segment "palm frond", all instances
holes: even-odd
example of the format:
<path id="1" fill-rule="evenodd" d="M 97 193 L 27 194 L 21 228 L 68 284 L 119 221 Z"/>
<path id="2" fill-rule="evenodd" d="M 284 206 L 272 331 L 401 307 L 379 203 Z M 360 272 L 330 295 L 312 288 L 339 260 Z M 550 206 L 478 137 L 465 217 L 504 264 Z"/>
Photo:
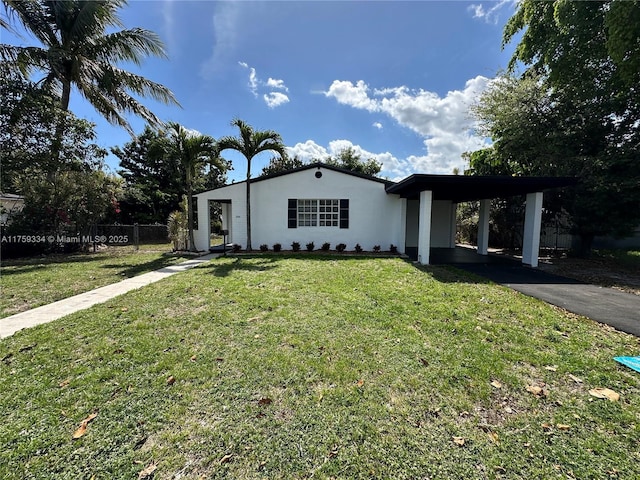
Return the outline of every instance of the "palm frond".
<path id="1" fill-rule="evenodd" d="M 84 54 L 93 58 L 98 58 L 106 62 L 115 63 L 123 61 L 129 61 L 137 65 L 141 64 L 143 59 L 148 56 L 155 56 L 163 58 L 168 58 L 163 44 L 158 35 L 151 31 L 141 28 L 133 28 L 94 38 L 90 44 L 87 44 L 87 48 Z"/>
<path id="2" fill-rule="evenodd" d="M 54 26 L 51 22 L 51 17 L 41 2 L 34 0 L 2 0 L 9 15 L 14 15 L 22 23 L 24 27 L 42 43 L 47 46 L 59 44 L 59 41 Z"/>

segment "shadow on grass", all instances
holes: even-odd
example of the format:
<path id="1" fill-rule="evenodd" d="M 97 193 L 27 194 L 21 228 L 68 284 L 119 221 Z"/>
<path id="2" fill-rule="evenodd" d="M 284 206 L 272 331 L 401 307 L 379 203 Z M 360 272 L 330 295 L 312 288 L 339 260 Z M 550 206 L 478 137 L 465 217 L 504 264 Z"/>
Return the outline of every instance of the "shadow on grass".
<path id="1" fill-rule="evenodd" d="M 225 277 L 229 275 L 234 271 L 256 271 L 254 272 L 270 270 L 277 268 L 277 264 L 283 257 L 263 255 L 248 255 L 240 257 L 219 257 L 222 258 L 233 258 L 233 262 L 221 264 L 216 262 L 215 260 L 200 268 L 203 270 L 208 270 L 214 275 L 218 277 Z M 262 260 L 259 262 L 254 262 L 248 263 L 243 260 L 256 259 Z"/>
<path id="2" fill-rule="evenodd" d="M 48 265 L 59 264 L 84 263 L 102 261 L 107 257 L 103 254 L 94 254 L 90 253 L 82 254 L 75 253 L 66 255 L 62 254 L 53 254 L 45 256 L 34 257 L 26 259 L 11 259 L 2 261 L 2 267 L 11 267 L 11 270 L 2 270 L 2 275 L 9 275 L 26 273 L 46 268 Z"/>
<path id="3" fill-rule="evenodd" d="M 174 256 L 164 256 L 147 262 L 134 264 L 107 264 L 100 266 L 100 268 L 113 270 L 118 274 L 126 278 L 134 277 L 140 274 L 160 269 L 180 263 L 182 261 L 193 259 L 194 257 L 186 255 L 178 255 Z M 180 261 L 176 261 L 177 258 Z"/>

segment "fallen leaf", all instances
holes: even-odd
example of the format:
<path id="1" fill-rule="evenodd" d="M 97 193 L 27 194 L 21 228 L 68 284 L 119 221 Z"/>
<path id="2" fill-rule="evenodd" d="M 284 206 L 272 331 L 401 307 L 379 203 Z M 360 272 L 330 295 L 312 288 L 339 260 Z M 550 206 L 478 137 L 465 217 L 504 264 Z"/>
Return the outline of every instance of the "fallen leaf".
<path id="1" fill-rule="evenodd" d="M 548 423 L 544 423 L 540 425 L 544 428 L 542 429 L 546 431 L 551 431 L 553 429 L 553 425 L 552 425 Z"/>
<path id="2" fill-rule="evenodd" d="M 126 307 L 122 307 L 121 310 L 121 312 L 127 312 L 128 310 L 128 308 Z"/>
<path id="3" fill-rule="evenodd" d="M 82 421 L 79 427 L 74 433 L 72 437 L 72 439 L 78 439 L 85 435 L 87 429 L 88 423 L 89 423 L 94 419 L 97 417 L 97 413 L 92 413 L 86 418 Z"/>
<path id="4" fill-rule="evenodd" d="M 610 389 L 606 388 L 595 388 L 590 390 L 589 389 L 589 394 L 597 398 L 605 399 L 605 398 L 611 401 L 619 401 L 620 395 L 614 391 Z"/>
<path id="5" fill-rule="evenodd" d="M 567 431 L 571 428 L 570 425 L 566 424 L 556 424 L 556 428 L 559 430 L 563 431 Z"/>
<path id="6" fill-rule="evenodd" d="M 218 357 L 215 359 L 217 362 L 223 362 L 224 360 L 224 358 Z"/>
<path id="7" fill-rule="evenodd" d="M 538 396 L 542 396 L 544 391 L 543 388 L 540 387 L 535 385 L 530 385 L 526 387 L 526 390 L 534 395 Z"/>
<path id="8" fill-rule="evenodd" d="M 174 384 L 176 380 L 174 376 L 173 377 L 172 375 L 167 378 L 166 383 L 168 385 L 172 385 Z"/>
<path id="9" fill-rule="evenodd" d="M 269 405 L 274 401 L 271 399 L 266 397 L 262 397 L 258 402 L 259 407 L 260 406 L 264 406 Z"/>
<path id="10" fill-rule="evenodd" d="M 190 361 L 195 362 L 197 358 L 196 355 L 194 355 L 190 357 Z"/>
<path id="11" fill-rule="evenodd" d="M 60 388 L 64 388 L 68 386 L 70 383 L 70 379 L 67 379 L 65 380 L 59 384 L 59 386 Z"/>
<path id="12" fill-rule="evenodd" d="M 499 442 L 499 437 L 497 433 L 492 431 L 491 430 L 488 434 L 489 438 L 495 443 L 498 444 Z"/>
<path id="13" fill-rule="evenodd" d="M 224 464 L 230 462 L 232 459 L 234 455 L 232 454 L 227 454 L 222 457 L 219 462 L 220 464 Z"/>
<path id="14" fill-rule="evenodd" d="M 462 437 L 458 437 L 454 436 L 453 438 L 452 436 L 453 443 L 454 443 L 459 446 L 463 446 L 465 443 L 465 439 Z"/>
<path id="15" fill-rule="evenodd" d="M 491 382 L 491 386 L 492 386 L 497 389 L 498 389 L 502 388 L 502 384 L 499 381 L 495 380 Z"/>
<path id="16" fill-rule="evenodd" d="M 575 376 L 571 374 L 568 375 L 574 382 L 579 383 L 583 383 L 583 380 L 578 377 Z"/>
<path id="17" fill-rule="evenodd" d="M 358 380 L 356 384 L 358 387 L 362 387 L 364 385 L 364 381 L 365 380 L 362 379 Z"/>
<path id="18" fill-rule="evenodd" d="M 549 371 L 556 372 L 558 367 L 557 365 L 552 365 L 554 366 L 545 366 L 544 368 Z"/>
<path id="19" fill-rule="evenodd" d="M 513 409 L 511 407 L 507 406 L 504 409 L 506 413 L 511 414 L 513 413 Z"/>
<path id="20" fill-rule="evenodd" d="M 151 464 L 146 467 L 146 468 L 139 472 L 138 479 L 141 480 L 146 479 L 151 477 L 157 468 L 157 463 L 156 465 L 153 461 Z"/>
<path id="21" fill-rule="evenodd" d="M 422 365 L 426 367 L 430 365 L 429 364 L 427 360 L 423 358 L 420 358 L 420 361 Z"/>

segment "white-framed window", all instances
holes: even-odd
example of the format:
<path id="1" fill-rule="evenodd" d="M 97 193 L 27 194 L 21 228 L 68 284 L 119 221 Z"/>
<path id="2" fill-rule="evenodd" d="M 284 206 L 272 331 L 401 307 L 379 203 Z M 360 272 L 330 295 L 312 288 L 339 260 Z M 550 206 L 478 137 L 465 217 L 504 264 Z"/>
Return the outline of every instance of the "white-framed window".
<path id="1" fill-rule="evenodd" d="M 288 224 L 289 228 L 307 227 L 331 227 L 348 228 L 348 219 L 349 199 L 289 199 L 288 216 Z"/>

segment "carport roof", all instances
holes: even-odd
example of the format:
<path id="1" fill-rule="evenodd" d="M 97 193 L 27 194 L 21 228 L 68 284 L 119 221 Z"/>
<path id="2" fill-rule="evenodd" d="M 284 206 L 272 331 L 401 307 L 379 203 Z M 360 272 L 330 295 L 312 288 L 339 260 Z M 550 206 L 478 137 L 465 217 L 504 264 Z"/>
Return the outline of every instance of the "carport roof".
<path id="1" fill-rule="evenodd" d="M 399 182 L 386 186 L 386 192 L 390 194 L 397 194 L 404 198 L 417 198 L 422 191 L 433 191 L 433 200 L 451 200 L 457 203 L 467 201 L 507 197 L 542 191 L 548 189 L 568 186 L 577 184 L 577 179 L 572 177 L 521 177 L 499 176 L 473 176 L 414 174 Z"/>

